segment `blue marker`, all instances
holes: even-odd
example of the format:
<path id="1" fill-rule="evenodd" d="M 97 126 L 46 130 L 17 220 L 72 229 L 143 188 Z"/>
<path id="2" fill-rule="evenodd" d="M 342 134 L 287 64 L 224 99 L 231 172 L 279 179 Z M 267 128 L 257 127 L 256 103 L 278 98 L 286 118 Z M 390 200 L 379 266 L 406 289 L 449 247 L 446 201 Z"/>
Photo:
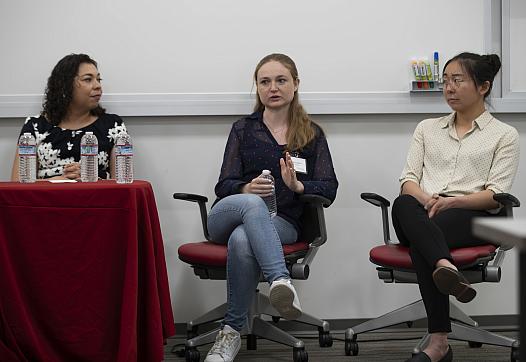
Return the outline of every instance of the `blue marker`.
<path id="1" fill-rule="evenodd" d="M 439 81 L 440 79 L 439 74 L 439 56 L 438 52 L 434 52 L 434 63 L 433 76 L 433 80 L 435 81 Z"/>

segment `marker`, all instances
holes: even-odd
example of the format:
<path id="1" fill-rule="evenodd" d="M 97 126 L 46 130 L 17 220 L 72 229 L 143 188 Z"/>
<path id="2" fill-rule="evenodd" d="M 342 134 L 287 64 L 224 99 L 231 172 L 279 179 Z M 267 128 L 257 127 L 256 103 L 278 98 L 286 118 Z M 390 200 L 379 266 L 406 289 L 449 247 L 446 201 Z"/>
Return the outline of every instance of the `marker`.
<path id="1" fill-rule="evenodd" d="M 433 79 L 438 82 L 439 80 L 440 82 L 439 71 L 439 56 L 438 52 L 434 52 L 434 66 Z"/>
<path id="2" fill-rule="evenodd" d="M 423 59 L 426 69 L 427 79 L 428 81 L 432 81 L 433 79 L 433 75 L 431 69 L 431 67 L 429 61 L 427 57 L 425 57 L 424 60 Z M 433 82 L 429 82 L 430 88 L 434 88 L 434 84 Z"/>
<path id="3" fill-rule="evenodd" d="M 420 71 L 421 79 L 425 81 L 421 83 L 423 84 L 423 87 L 424 89 L 428 89 L 429 87 L 429 85 L 427 81 L 427 73 L 426 66 L 423 59 L 420 59 L 418 62 L 419 69 Z"/>
<path id="4" fill-rule="evenodd" d="M 421 78 L 419 67 L 416 59 L 412 59 L 411 64 L 414 76 L 417 81 L 417 86 L 418 88 L 422 88 L 422 83 L 418 81 L 422 79 Z"/>

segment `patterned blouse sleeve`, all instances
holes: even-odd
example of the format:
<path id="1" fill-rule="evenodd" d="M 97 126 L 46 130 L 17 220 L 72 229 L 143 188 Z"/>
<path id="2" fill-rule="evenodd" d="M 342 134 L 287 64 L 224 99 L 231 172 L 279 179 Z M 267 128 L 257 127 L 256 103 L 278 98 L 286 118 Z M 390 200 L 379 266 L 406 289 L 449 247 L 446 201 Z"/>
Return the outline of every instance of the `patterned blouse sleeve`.
<path id="1" fill-rule="evenodd" d="M 111 146 L 113 147 L 115 143 L 116 137 L 121 133 L 126 132 L 127 134 L 127 130 L 123 120 L 117 115 L 112 115 L 112 119 L 113 124 L 109 130 L 108 132 L 110 137 L 109 136 Z"/>
<path id="2" fill-rule="evenodd" d="M 515 128 L 511 128 L 501 139 L 493 156 L 493 160 L 485 187 L 490 190 L 496 193 L 510 192 L 518 168 L 520 151 L 519 148 L 519 135 Z"/>
<path id="3" fill-rule="evenodd" d="M 218 197 L 221 198 L 234 194 L 239 193 L 241 186 L 246 183 L 241 180 L 243 174 L 243 170 L 240 152 L 240 141 L 235 129 L 235 125 L 233 125 L 230 132 L 224 153 L 223 161 L 220 174 L 219 179 L 215 187 L 215 192 Z"/>
<path id="4" fill-rule="evenodd" d="M 304 194 L 315 194 L 323 196 L 332 201 L 335 199 L 338 186 L 338 182 L 334 170 L 332 159 L 326 138 L 320 129 L 318 137 L 317 138 L 315 150 L 316 155 L 315 158 L 315 162 L 312 175 L 309 180 L 302 180 L 304 187 Z"/>
<path id="5" fill-rule="evenodd" d="M 406 163 L 399 180 L 401 186 L 407 181 L 412 181 L 419 185 L 422 177 L 423 172 L 424 154 L 424 135 L 423 124 L 421 121 L 417 126 L 414 132 L 410 147 L 408 153 Z"/>
<path id="6" fill-rule="evenodd" d="M 34 117 L 27 117 L 22 128 L 20 132 L 19 137 L 24 133 L 31 133 L 36 139 L 36 136 L 34 126 L 33 124 L 35 119 Z"/>

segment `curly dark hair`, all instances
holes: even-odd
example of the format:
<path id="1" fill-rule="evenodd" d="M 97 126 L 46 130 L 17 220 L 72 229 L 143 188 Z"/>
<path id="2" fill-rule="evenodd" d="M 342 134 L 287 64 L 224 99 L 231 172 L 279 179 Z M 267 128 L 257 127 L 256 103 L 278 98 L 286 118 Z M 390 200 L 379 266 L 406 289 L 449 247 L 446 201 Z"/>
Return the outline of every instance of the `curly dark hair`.
<path id="1" fill-rule="evenodd" d="M 58 125 L 62 121 L 66 114 L 73 97 L 73 83 L 81 64 L 86 63 L 92 64 L 97 68 L 97 62 L 85 54 L 71 54 L 62 58 L 54 67 L 48 79 L 44 97 L 43 108 L 42 115 L 46 118 L 48 122 L 54 125 Z M 90 111 L 91 115 L 100 116 L 105 113 L 105 109 L 99 105 Z"/>

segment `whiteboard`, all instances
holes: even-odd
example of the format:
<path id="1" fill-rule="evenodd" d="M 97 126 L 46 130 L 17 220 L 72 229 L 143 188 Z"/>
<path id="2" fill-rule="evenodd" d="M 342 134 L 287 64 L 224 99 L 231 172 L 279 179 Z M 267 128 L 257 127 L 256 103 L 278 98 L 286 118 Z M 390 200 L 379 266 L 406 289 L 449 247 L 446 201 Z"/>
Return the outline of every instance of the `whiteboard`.
<path id="1" fill-rule="evenodd" d="M 8 69 L 0 85 L 0 117 L 21 116 L 39 110 L 42 94 L 51 69 L 62 56 L 74 52 L 85 52 L 98 61 L 105 93 L 102 102 L 109 110 L 122 115 L 243 114 L 252 108 L 254 91 L 252 81 L 253 70 L 259 59 L 272 52 L 282 52 L 291 56 L 299 68 L 301 98 L 310 113 L 372 113 L 443 112 L 448 110 L 439 95 L 412 96 L 408 93 L 412 76 L 409 65 L 412 57 L 432 56 L 434 51 L 439 51 L 442 61 L 462 51 L 484 52 L 488 47 L 487 30 L 489 1 L 471 0 L 403 0 L 399 1 L 383 0 L 360 1 L 334 0 L 318 1 L 302 0 L 256 2 L 247 0 L 151 0 L 93 0 L 89 1 L 53 0 L 18 0 L 0 2 L 0 38 L 2 50 L 0 69 Z"/>

